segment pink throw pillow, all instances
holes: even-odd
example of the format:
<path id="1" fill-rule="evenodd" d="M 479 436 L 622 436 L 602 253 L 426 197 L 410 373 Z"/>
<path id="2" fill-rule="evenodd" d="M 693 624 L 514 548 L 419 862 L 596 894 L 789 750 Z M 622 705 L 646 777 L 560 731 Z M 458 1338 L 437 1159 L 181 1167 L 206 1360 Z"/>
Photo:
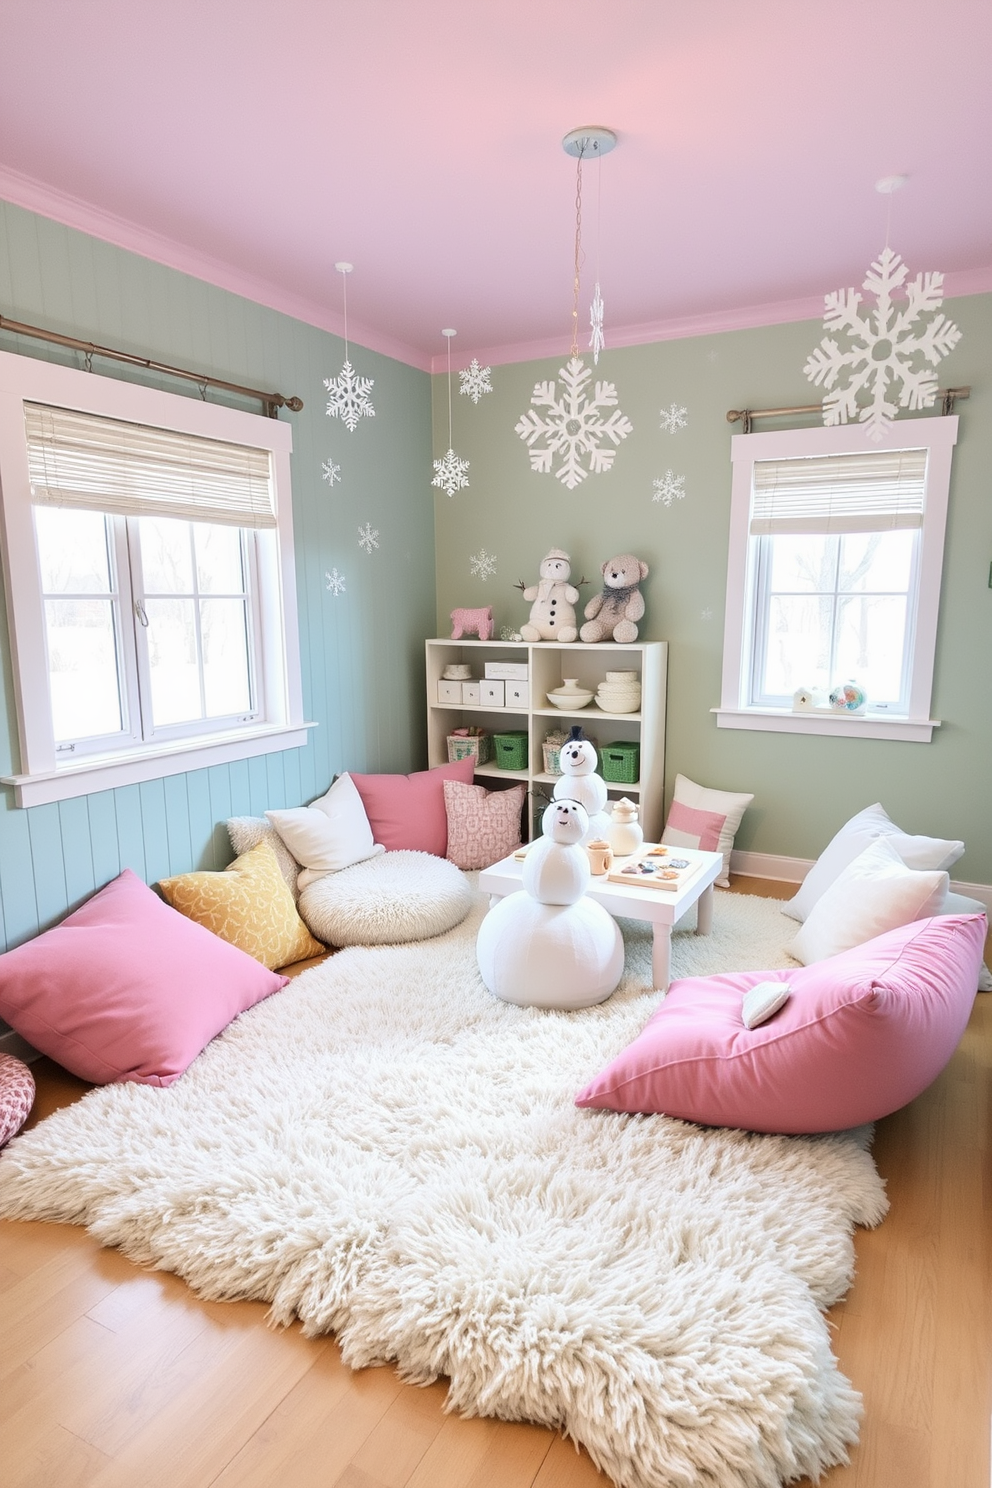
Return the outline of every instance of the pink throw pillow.
<path id="1" fill-rule="evenodd" d="M 446 779 L 443 784 L 447 821 L 447 858 L 463 871 L 486 868 L 511 854 L 520 844 L 521 813 L 526 794 L 526 786 L 520 785 L 501 790 L 488 791 L 483 787 Z"/>
<path id="2" fill-rule="evenodd" d="M 128 869 L 55 927 L 0 957 L 0 1013 L 25 1040 L 78 1076 L 93 1083 L 127 1081 L 163 1086 L 173 1083 L 212 1038 L 238 1014 L 284 986 L 288 980 L 167 905 Z"/>
<path id="3" fill-rule="evenodd" d="M 826 960 L 792 970 L 756 971 L 676 980 L 640 1035 L 576 1097 L 576 1105 L 626 1112 L 660 1112 L 694 1122 L 766 1132 L 807 1133 L 847 1129 L 879 1118 L 910 1102 L 934 1080 L 952 1056 L 972 1010 L 987 926 L 985 915 L 939 916 L 906 925 Z M 762 981 L 788 982 L 793 994 L 778 1013 L 754 1029 L 745 1028 L 741 1012 L 742 994 Z"/>
<path id="4" fill-rule="evenodd" d="M 456 780 L 470 785 L 474 779 L 475 761 L 470 757 L 457 762 L 410 774 L 350 774 L 365 807 L 375 842 L 390 851 L 401 850 L 422 851 L 444 858 L 447 848 L 447 821 L 443 789 L 444 780 Z"/>

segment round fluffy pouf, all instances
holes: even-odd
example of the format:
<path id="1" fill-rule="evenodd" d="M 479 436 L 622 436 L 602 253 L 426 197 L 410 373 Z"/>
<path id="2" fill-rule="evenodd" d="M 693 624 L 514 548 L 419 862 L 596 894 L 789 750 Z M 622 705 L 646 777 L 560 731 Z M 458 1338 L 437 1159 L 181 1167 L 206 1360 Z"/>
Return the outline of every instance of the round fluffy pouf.
<path id="1" fill-rule="evenodd" d="M 35 1081 L 27 1064 L 12 1055 L 0 1054 L 0 1149 L 23 1126 L 33 1106 L 35 1094 Z"/>
<path id="2" fill-rule="evenodd" d="M 401 943 L 438 936 L 463 921 L 474 901 L 471 887 L 461 870 L 448 861 L 421 851 L 390 851 L 317 880 L 301 892 L 298 911 L 313 935 L 324 943 L 338 947 Z"/>
<path id="3" fill-rule="evenodd" d="M 490 991 L 506 1002 L 555 1009 L 578 1009 L 604 1001 L 616 988 L 623 972 L 624 950 L 619 928 L 606 909 L 587 897 L 565 906 L 542 904 L 520 890 L 494 904 L 480 926 L 477 942 L 477 957 L 482 980 Z"/>

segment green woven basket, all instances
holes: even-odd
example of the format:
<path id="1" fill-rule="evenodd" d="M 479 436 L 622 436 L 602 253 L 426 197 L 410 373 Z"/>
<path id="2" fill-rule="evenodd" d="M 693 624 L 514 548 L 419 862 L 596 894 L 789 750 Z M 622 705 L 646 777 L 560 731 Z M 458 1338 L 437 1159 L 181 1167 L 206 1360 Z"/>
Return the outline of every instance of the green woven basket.
<path id="1" fill-rule="evenodd" d="M 493 732 L 492 739 L 497 767 L 509 770 L 526 770 L 528 753 L 528 733 L 524 731 Z"/>
<path id="2" fill-rule="evenodd" d="M 604 781 L 619 784 L 636 784 L 639 778 L 639 742 L 617 741 L 599 748 L 600 772 Z"/>

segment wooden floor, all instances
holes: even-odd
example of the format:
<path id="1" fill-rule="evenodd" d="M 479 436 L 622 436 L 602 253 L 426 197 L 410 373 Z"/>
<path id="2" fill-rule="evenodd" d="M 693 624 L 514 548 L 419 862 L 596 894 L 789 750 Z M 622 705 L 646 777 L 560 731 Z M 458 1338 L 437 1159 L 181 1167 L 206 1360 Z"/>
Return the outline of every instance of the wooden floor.
<path id="1" fill-rule="evenodd" d="M 438 1488 L 607 1488 L 585 1454 L 544 1428 L 443 1415 L 444 1384 L 423 1389 L 402 1385 L 388 1367 L 354 1374 L 343 1366 L 333 1339 L 306 1341 L 297 1328 L 276 1332 L 266 1327 L 264 1304 L 203 1304 L 174 1276 L 138 1269 L 73 1226 L 0 1223 L 0 1488 Z M 944 1075 L 911 1106 L 879 1123 L 874 1155 L 888 1185 L 892 1211 L 877 1231 L 857 1234 L 858 1274 L 851 1293 L 830 1315 L 840 1365 L 864 1395 L 867 1418 L 851 1464 L 822 1478 L 823 1488 L 988 1488 L 992 1368 L 992 1186 L 989 1181 L 992 1098 L 992 995 L 979 997 L 965 1038 Z M 43 1060 L 34 1067 L 40 1090 L 32 1122 L 80 1096 L 87 1087 Z M 734 884 L 745 891 L 784 896 L 786 887 L 751 880 Z"/>

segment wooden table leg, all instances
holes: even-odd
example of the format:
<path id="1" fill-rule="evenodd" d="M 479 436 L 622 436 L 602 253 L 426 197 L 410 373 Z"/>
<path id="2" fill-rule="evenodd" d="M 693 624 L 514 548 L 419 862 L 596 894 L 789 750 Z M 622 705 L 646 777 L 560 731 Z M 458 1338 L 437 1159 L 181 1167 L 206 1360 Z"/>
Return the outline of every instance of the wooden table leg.
<path id="1" fill-rule="evenodd" d="M 653 927 L 652 974 L 654 990 L 666 992 L 670 984 L 671 961 L 671 925 L 655 923 Z"/>
<path id="2" fill-rule="evenodd" d="M 713 908 L 714 900 L 713 885 L 709 885 L 702 893 L 697 902 L 697 920 L 696 935 L 708 935 L 712 929 Z"/>

